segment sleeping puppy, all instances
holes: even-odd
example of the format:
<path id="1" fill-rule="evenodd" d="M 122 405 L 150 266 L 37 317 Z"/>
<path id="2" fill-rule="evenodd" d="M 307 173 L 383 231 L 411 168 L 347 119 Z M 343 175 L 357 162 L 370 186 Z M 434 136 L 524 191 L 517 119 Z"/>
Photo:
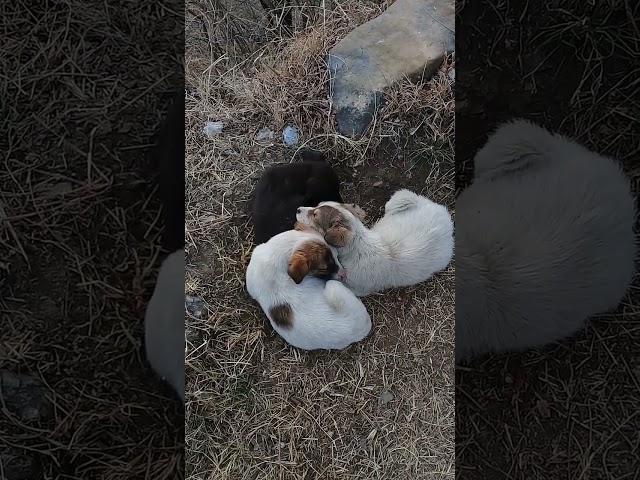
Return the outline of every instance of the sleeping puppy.
<path id="1" fill-rule="evenodd" d="M 409 286 L 426 280 L 449 264 L 453 253 L 453 225 L 450 214 L 445 207 L 407 190 L 401 190 L 394 193 L 385 206 L 385 214 L 370 230 L 362 223 L 365 214 L 359 207 L 335 202 L 323 202 L 317 207 L 300 207 L 297 212 L 297 222 L 320 231 L 327 243 L 337 248 L 339 260 L 344 267 L 346 275 L 345 284 L 359 297 L 393 287 Z"/>
<path id="2" fill-rule="evenodd" d="M 291 345 L 305 350 L 326 349 L 343 349 L 367 336 L 371 328 L 371 320 L 362 302 L 340 282 L 332 279 L 339 275 L 340 266 L 335 260 L 332 250 L 317 232 L 291 230 L 279 234 L 254 249 L 246 274 L 247 291 L 261 306 L 275 331 Z"/>
<path id="3" fill-rule="evenodd" d="M 527 121 L 519 120 L 501 125 L 475 156 L 475 181 L 458 198 L 456 205 L 457 222 L 456 297 L 456 362 L 463 362 L 490 352 L 520 351 L 545 345 L 573 335 L 583 328 L 588 317 L 615 309 L 623 298 L 632 280 L 637 249 L 634 228 L 636 213 L 630 183 L 617 162 L 590 151 L 566 137 L 557 135 Z"/>
<path id="4" fill-rule="evenodd" d="M 254 224 L 255 244 L 263 243 L 276 234 L 292 229 L 295 222 L 296 208 L 301 205 L 316 205 L 322 201 L 342 201 L 339 192 L 339 181 L 338 177 L 321 153 L 309 150 L 303 150 L 300 154 L 302 161 L 298 163 L 282 164 L 274 165 L 265 171 L 258 182 L 253 197 L 252 217 Z"/>

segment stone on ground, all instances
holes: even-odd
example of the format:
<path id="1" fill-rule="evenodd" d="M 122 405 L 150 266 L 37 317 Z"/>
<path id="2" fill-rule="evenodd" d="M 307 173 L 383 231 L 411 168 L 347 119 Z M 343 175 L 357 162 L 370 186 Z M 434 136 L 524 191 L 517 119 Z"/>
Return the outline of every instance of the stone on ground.
<path id="1" fill-rule="evenodd" d="M 45 396 L 45 391 L 43 386 L 39 381 L 32 377 L 25 375 L 15 374 L 6 370 L 0 370 L 0 388 L 1 404 L 5 405 L 10 413 L 23 421 L 35 421 L 44 420 L 51 416 L 52 412 L 51 405 Z"/>
<path id="2" fill-rule="evenodd" d="M 353 136 L 362 135 L 369 125 L 377 108 L 383 102 L 383 90 L 404 78 L 429 77 L 435 73 L 446 55 L 455 50 L 454 0 L 397 0 L 380 16 L 356 28 L 338 43 L 329 53 L 328 64 L 331 74 L 331 92 L 337 120 L 338 131 L 344 135 Z"/>

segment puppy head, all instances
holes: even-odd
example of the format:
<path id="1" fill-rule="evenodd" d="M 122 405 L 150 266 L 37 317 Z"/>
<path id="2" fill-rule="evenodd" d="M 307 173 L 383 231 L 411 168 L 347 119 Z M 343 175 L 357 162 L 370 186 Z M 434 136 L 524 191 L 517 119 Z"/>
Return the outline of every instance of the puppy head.
<path id="1" fill-rule="evenodd" d="M 340 267 L 333 254 L 329 246 L 320 240 L 318 241 L 309 240 L 304 242 L 295 250 L 290 258 L 287 270 L 289 275 L 296 284 L 300 284 L 307 275 L 311 275 L 326 280 L 334 278 L 339 275 Z"/>
<path id="2" fill-rule="evenodd" d="M 321 202 L 318 207 L 300 207 L 297 212 L 296 218 L 298 223 L 303 226 L 310 227 L 321 233 L 328 244 L 338 248 L 346 246 L 352 237 L 355 229 L 363 227 L 362 221 L 365 219 L 366 215 L 362 209 L 356 205 L 350 204 L 342 204 L 335 202 Z"/>

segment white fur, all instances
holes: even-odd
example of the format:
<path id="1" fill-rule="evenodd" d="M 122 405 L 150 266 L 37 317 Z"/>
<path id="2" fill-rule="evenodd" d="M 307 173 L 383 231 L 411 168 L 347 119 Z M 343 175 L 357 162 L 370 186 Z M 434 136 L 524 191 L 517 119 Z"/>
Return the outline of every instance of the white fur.
<path id="1" fill-rule="evenodd" d="M 306 276 L 300 284 L 296 284 L 287 273 L 289 259 L 298 246 L 309 240 L 324 242 L 321 236 L 314 232 L 304 232 L 292 230 L 278 234 L 265 243 L 257 246 L 253 251 L 246 275 L 248 292 L 259 304 L 269 319 L 275 331 L 283 337 L 289 344 L 305 350 L 324 349 L 343 349 L 367 336 L 371 328 L 371 320 L 364 305 L 351 291 L 338 281 L 334 280 L 325 281 L 311 276 Z M 270 308 L 285 303 L 293 310 L 293 328 L 280 328 L 271 318 L 269 312 Z"/>
<path id="2" fill-rule="evenodd" d="M 456 361 L 462 361 L 487 352 L 515 351 L 545 345 L 576 333 L 590 316 L 616 308 L 632 280 L 635 249 L 633 229 L 635 213 L 629 183 L 617 163 L 590 151 L 566 138 L 552 134 L 526 121 L 516 121 L 500 127 L 476 156 L 476 177 L 474 183 L 458 197 L 456 207 Z"/>
<path id="3" fill-rule="evenodd" d="M 351 237 L 345 246 L 337 249 L 339 260 L 346 272 L 345 284 L 359 297 L 394 287 L 410 286 L 427 280 L 435 273 L 444 269 L 450 263 L 453 253 L 453 224 L 447 208 L 408 190 L 399 190 L 393 194 L 385 206 L 385 214 L 370 230 L 349 211 L 336 202 L 324 202 L 319 205 L 328 205 L 338 209 L 348 218 Z M 300 223 L 309 224 L 308 213 L 313 208 L 301 208 L 297 218 Z"/>
<path id="4" fill-rule="evenodd" d="M 184 250 L 178 250 L 169 255 L 161 265 L 155 289 L 145 314 L 145 346 L 147 358 L 154 371 L 171 385 L 184 402 L 184 371 L 185 339 L 184 324 L 185 308 L 184 283 L 185 267 Z"/>

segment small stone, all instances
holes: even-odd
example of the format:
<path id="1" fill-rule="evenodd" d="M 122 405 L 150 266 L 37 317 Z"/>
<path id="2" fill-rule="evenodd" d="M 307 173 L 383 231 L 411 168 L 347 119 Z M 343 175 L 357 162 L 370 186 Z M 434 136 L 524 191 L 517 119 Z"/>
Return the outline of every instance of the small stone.
<path id="1" fill-rule="evenodd" d="M 204 309 L 204 301 L 197 297 L 193 297 L 185 294 L 185 306 L 189 314 L 196 317 L 201 317 Z"/>
<path id="2" fill-rule="evenodd" d="M 43 420 L 51 416 L 52 412 L 52 408 L 48 400 L 46 399 L 43 385 L 33 377 L 15 374 L 6 370 L 0 370 L 0 394 L 9 411 L 23 420 L 29 422 Z"/>
<path id="3" fill-rule="evenodd" d="M 73 185 L 69 182 L 60 182 L 52 184 L 41 184 L 35 187 L 35 191 L 42 192 L 47 196 L 61 196 L 69 193 L 73 190 Z"/>
<path id="4" fill-rule="evenodd" d="M 381 187 L 383 185 L 383 181 L 378 181 L 372 184 L 373 187 Z"/>
<path id="5" fill-rule="evenodd" d="M 69 182 L 61 182 L 53 185 L 49 188 L 48 193 L 54 196 L 64 195 L 72 191 L 72 184 Z"/>
<path id="6" fill-rule="evenodd" d="M 222 121 L 217 121 L 213 122 L 207 121 L 203 130 L 205 134 L 210 138 L 212 138 L 221 133 L 222 133 L 224 125 Z"/>
<path id="7" fill-rule="evenodd" d="M 378 405 L 382 406 L 390 402 L 394 399 L 394 395 L 391 392 L 387 391 L 383 391 L 378 398 Z"/>
<path id="8" fill-rule="evenodd" d="M 455 82 L 455 67 L 448 72 L 448 76 L 451 81 L 454 82 Z"/>
<path id="9" fill-rule="evenodd" d="M 298 132 L 296 128 L 292 126 L 286 126 L 283 131 L 283 141 L 286 146 L 293 146 L 297 144 L 299 140 L 299 136 Z"/>
<path id="10" fill-rule="evenodd" d="M 542 399 L 540 399 L 539 401 L 538 399 L 536 406 L 538 411 L 543 418 L 550 418 L 551 414 L 551 412 L 549 404 L 546 400 Z"/>
<path id="11" fill-rule="evenodd" d="M 259 142 L 266 142 L 271 141 L 273 140 L 275 135 L 273 131 L 267 127 L 263 127 L 265 128 L 262 128 L 257 132 L 256 139 Z"/>

